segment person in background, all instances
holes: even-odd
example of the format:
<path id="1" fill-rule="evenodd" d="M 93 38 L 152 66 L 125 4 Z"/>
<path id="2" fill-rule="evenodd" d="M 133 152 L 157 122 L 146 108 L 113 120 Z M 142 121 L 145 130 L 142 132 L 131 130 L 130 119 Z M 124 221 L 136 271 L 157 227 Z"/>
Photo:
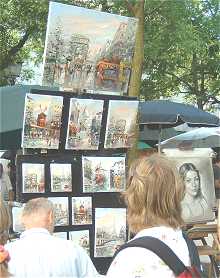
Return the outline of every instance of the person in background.
<path id="1" fill-rule="evenodd" d="M 77 247 L 70 241 L 52 236 L 54 225 L 54 210 L 52 202 L 45 198 L 36 198 L 27 202 L 23 210 L 22 217 L 22 221 L 25 227 L 25 231 L 21 234 L 20 239 L 5 245 L 5 249 L 9 251 L 11 258 L 9 262 L 9 272 L 17 277 L 75 277 L 86 278 L 90 277 L 94 278 L 99 276 L 92 262 L 87 254 L 81 247 Z"/>
<path id="2" fill-rule="evenodd" d="M 9 213 L 8 209 L 3 200 L 1 193 L 0 194 L 0 277 L 9 277 L 10 275 L 10 273 L 8 271 L 8 262 L 10 259 L 10 257 L 8 251 L 5 250 L 4 245 L 7 242 L 9 234 L 10 220 Z"/>
<path id="3" fill-rule="evenodd" d="M 127 188 L 124 194 L 124 198 L 127 205 L 127 214 L 128 224 L 131 232 L 135 234 L 134 239 L 144 236 L 151 236 L 159 239 L 169 246 L 187 267 L 191 265 L 187 244 L 183 236 L 181 228 L 184 222 L 181 216 L 181 202 L 184 196 L 184 185 L 173 162 L 162 156 L 154 154 L 146 158 L 142 158 L 134 161 L 129 170 L 128 183 Z M 149 250 L 139 247 L 130 247 L 120 251 L 116 256 L 111 265 L 107 273 L 107 278 L 126 277 L 126 278 L 145 277 L 174 277 L 174 273 L 158 256 Z"/>
<path id="4" fill-rule="evenodd" d="M 215 158 L 213 158 L 213 166 L 214 182 L 216 198 L 217 199 L 219 200 L 220 198 L 220 154 L 219 152 Z"/>
<path id="5" fill-rule="evenodd" d="M 13 189 L 7 171 L 5 171 L 2 163 L 0 163 L 0 191 L 2 195 L 2 197 L 5 203 L 8 203 L 9 201 L 13 201 L 14 197 Z"/>
<path id="6" fill-rule="evenodd" d="M 201 180 L 199 171 L 197 169 L 194 164 L 190 163 L 184 163 L 179 167 L 179 171 L 180 175 L 182 178 L 185 185 L 185 194 L 184 198 L 182 202 L 182 211 L 183 211 L 182 215 L 184 220 L 198 221 L 199 220 L 203 217 L 204 217 L 206 213 L 209 208 L 207 201 L 201 190 Z"/>

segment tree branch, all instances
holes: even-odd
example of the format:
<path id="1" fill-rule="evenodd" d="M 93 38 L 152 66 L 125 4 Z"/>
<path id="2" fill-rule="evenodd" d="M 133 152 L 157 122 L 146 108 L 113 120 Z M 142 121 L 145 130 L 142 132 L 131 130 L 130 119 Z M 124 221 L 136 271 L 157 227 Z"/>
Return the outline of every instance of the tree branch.
<path id="1" fill-rule="evenodd" d="M 12 57 L 16 55 L 24 45 L 28 39 L 31 32 L 29 31 L 31 30 L 27 30 L 23 36 L 16 45 L 11 48 L 6 55 L 4 59 L 0 65 L 1 70 L 5 69 L 12 61 L 13 60 Z"/>
<path id="2" fill-rule="evenodd" d="M 166 72 L 165 73 L 174 77 L 179 81 L 182 83 L 183 83 L 189 88 L 192 90 L 193 90 L 193 88 L 190 84 L 180 77 L 174 74 L 175 73 Z"/>
<path id="3" fill-rule="evenodd" d="M 135 7 L 128 1 L 130 0 L 124 0 L 126 4 L 128 11 L 132 13 L 133 17 L 135 14 Z"/>

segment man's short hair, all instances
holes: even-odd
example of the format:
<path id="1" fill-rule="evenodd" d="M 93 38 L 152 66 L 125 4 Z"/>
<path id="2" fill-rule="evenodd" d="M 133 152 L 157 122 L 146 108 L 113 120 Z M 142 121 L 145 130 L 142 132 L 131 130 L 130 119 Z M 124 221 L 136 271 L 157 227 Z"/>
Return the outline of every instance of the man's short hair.
<path id="1" fill-rule="evenodd" d="M 28 216 L 34 214 L 45 214 L 51 212 L 49 211 L 53 211 L 53 203 L 46 198 L 36 198 L 28 201 L 25 206 L 22 213 L 22 216 Z"/>

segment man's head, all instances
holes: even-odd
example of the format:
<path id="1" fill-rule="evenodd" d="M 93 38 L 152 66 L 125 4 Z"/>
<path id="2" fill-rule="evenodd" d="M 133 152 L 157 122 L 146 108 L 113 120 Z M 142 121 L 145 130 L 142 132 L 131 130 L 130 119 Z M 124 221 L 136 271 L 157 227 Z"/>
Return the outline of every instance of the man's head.
<path id="1" fill-rule="evenodd" d="M 35 228 L 44 228 L 48 230 L 48 231 L 52 233 L 54 228 L 54 213 L 53 206 L 52 202 L 45 198 L 38 198 L 28 201 L 23 210 L 22 217 L 22 221 L 24 225 L 26 230 L 28 229 Z"/>

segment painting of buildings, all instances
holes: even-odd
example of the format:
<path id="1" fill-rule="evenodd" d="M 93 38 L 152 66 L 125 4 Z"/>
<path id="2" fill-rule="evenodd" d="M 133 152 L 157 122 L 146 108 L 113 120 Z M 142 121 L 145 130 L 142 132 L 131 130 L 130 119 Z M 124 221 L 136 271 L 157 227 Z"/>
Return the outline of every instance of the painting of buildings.
<path id="1" fill-rule="evenodd" d="M 22 165 L 22 192 L 25 193 L 44 193 L 45 191 L 45 173 L 44 164 L 24 163 Z"/>
<path id="2" fill-rule="evenodd" d="M 98 11 L 54 2 L 50 2 L 44 56 L 44 63 L 43 84 L 51 86 L 56 85 L 60 86 L 65 90 L 81 91 L 83 90 L 96 91 L 96 93 L 108 93 L 125 94 L 127 91 L 131 70 L 132 59 L 134 50 L 136 27 L 137 29 L 137 19 Z"/>
<path id="3" fill-rule="evenodd" d="M 95 208 L 95 240 L 94 253 L 94 257 L 112 257 L 119 246 L 126 242 L 126 208 Z"/>
<path id="4" fill-rule="evenodd" d="M 13 231 L 19 233 L 23 232 L 25 229 L 24 225 L 22 224 L 21 217 L 24 206 L 24 204 L 20 207 L 12 207 L 12 223 Z"/>
<path id="5" fill-rule="evenodd" d="M 92 198 L 90 197 L 72 197 L 72 225 L 85 225 L 92 224 Z"/>
<path id="6" fill-rule="evenodd" d="M 69 117 L 67 133 L 66 142 L 66 149 L 74 149 L 78 150 L 83 149 L 93 150 L 97 150 L 99 145 L 100 132 L 102 119 L 103 108 L 104 100 L 84 99 L 80 99 L 72 98 L 70 104 Z"/>
<path id="7" fill-rule="evenodd" d="M 90 257 L 90 243 L 89 234 L 89 230 L 80 230 L 78 231 L 70 231 L 69 234 L 69 239 L 76 245 L 80 245 L 87 253 Z"/>
<path id="8" fill-rule="evenodd" d="M 125 190 L 126 181 L 125 170 L 125 157 L 86 157 L 82 157 L 83 173 L 83 192 L 120 192 Z"/>
<path id="9" fill-rule="evenodd" d="M 66 239 L 67 241 L 67 232 L 56 232 L 52 234 L 54 235 L 53 236 L 63 239 Z"/>
<path id="10" fill-rule="evenodd" d="M 135 131 L 137 118 L 138 108 L 138 101 L 111 100 L 110 99 L 109 104 L 107 122 L 104 147 L 107 148 L 131 148 L 136 140 L 135 135 Z"/>
<path id="11" fill-rule="evenodd" d="M 27 94 L 25 100 L 25 107 L 23 124 L 22 143 L 22 147 L 24 148 L 59 149 L 60 129 L 62 112 L 63 98 L 59 96 L 40 95 L 34 94 Z"/>
<path id="12" fill-rule="evenodd" d="M 52 163 L 54 164 L 50 164 L 51 182 L 51 192 L 71 192 L 72 190 L 72 179 L 71 164 L 66 164 L 56 163 Z"/>
<path id="13" fill-rule="evenodd" d="M 69 216 L 68 201 L 68 197 L 51 197 L 47 199 L 49 200 L 53 203 L 54 207 L 55 217 L 55 226 L 64 226 L 69 224 Z"/>

